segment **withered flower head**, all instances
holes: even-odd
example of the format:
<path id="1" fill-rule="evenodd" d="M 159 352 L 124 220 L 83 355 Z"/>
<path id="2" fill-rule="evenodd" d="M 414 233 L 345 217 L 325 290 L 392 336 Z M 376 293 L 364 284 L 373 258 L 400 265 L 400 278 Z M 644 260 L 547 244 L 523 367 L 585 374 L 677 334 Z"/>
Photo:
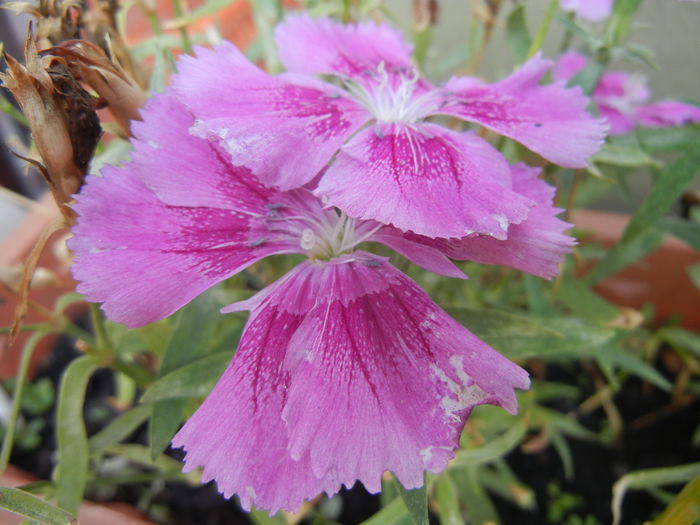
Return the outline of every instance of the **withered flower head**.
<path id="1" fill-rule="evenodd" d="M 78 38 L 80 29 L 82 25 L 83 5 L 82 0 L 39 0 L 35 3 L 15 1 L 7 2 L 3 7 L 13 11 L 18 14 L 29 14 L 36 19 L 36 40 L 42 48 L 57 44 L 65 40 Z"/>
<path id="2" fill-rule="evenodd" d="M 61 59 L 70 70 L 75 79 L 88 85 L 101 98 L 101 105 L 106 106 L 113 116 L 125 135 L 129 135 L 129 121 L 140 119 L 139 110 L 145 102 L 147 97 L 146 93 L 114 60 L 110 60 L 100 47 L 92 43 L 81 40 L 64 41 L 61 45 L 43 51 L 39 54 L 45 57 L 50 56 Z"/>
<path id="3" fill-rule="evenodd" d="M 40 57 L 35 48 L 34 39 L 29 37 L 25 49 L 25 66 L 7 54 L 3 54 L 8 66 L 7 72 L 0 75 L 1 84 L 10 90 L 19 104 L 27 120 L 42 161 L 26 159 L 36 166 L 45 178 L 54 197 L 67 223 L 73 222 L 74 215 L 68 206 L 72 195 L 80 189 L 91 158 L 101 135 L 101 129 L 95 110 L 94 98 L 84 89 L 61 57 L 47 56 Z"/>

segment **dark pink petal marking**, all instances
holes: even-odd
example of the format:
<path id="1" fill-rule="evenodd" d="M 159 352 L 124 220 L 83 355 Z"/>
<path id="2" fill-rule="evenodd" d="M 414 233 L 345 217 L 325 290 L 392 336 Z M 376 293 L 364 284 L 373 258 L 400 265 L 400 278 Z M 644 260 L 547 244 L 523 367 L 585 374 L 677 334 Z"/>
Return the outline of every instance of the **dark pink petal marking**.
<path id="1" fill-rule="evenodd" d="M 172 80 L 175 90 L 197 119 L 191 131 L 195 135 L 216 141 L 229 153 L 234 164 L 247 166 L 263 183 L 289 189 L 301 186 L 313 179 L 350 135 L 369 119 L 369 115 L 354 102 L 343 97 L 343 92 L 331 85 L 303 76 L 286 75 L 282 77 L 272 77 L 253 65 L 233 45 L 225 43 L 213 50 L 197 48 L 197 58 L 185 57 L 180 62 L 179 74 Z"/>
<path id="2" fill-rule="evenodd" d="M 290 452 L 293 458 L 309 457 L 314 474 L 319 478 L 331 474 L 348 487 L 359 479 L 371 493 L 381 491 L 381 474 L 387 470 L 393 472 L 407 489 L 422 486 L 424 470 L 441 472 L 453 456 L 464 421 L 474 406 L 484 403 L 496 404 L 512 412 L 517 409 L 513 388 L 527 388 L 529 381 L 525 372 L 476 338 L 439 308 L 415 283 L 382 259 L 361 252 L 314 270 L 313 278 L 322 292 L 293 337 L 285 361 L 292 373 L 284 414 L 290 438 Z"/>
<path id="3" fill-rule="evenodd" d="M 226 498 L 237 493 L 244 509 L 249 510 L 254 505 L 274 513 L 281 509 L 296 511 L 304 501 L 324 491 L 335 492 L 338 486 L 331 478 L 321 479 L 314 476 L 308 458 L 295 461 L 289 456 L 287 430 L 281 416 L 290 380 L 290 374 L 282 365 L 289 341 L 304 315 L 290 313 L 282 305 L 272 304 L 253 312 L 232 362 L 208 397 L 173 439 L 173 446 L 185 448 L 185 470 L 189 471 L 200 466 L 204 467 L 202 481 L 215 480 L 219 490 Z"/>
<path id="4" fill-rule="evenodd" d="M 477 232 L 505 239 L 510 224 L 521 222 L 527 215 L 532 202 L 510 190 L 510 170 L 504 158 L 484 140 L 471 133 L 458 133 L 433 124 L 410 125 L 386 124 L 373 126 L 362 131 L 342 148 L 335 161 L 321 179 L 316 192 L 329 206 L 337 206 L 351 216 L 372 220 L 431 237 L 460 237 Z"/>
<path id="5" fill-rule="evenodd" d="M 566 167 L 577 168 L 585 167 L 588 158 L 600 149 L 606 133 L 604 121 L 592 117 L 586 110 L 588 99 L 578 87 L 565 88 L 564 80 L 546 85 L 539 85 L 539 81 L 547 70 L 552 66 L 552 62 L 536 56 L 509 77 L 495 84 L 487 84 L 475 78 L 464 77 L 451 79 L 444 87 L 446 103 L 438 112 L 475 122 L 517 141 L 551 161 Z"/>

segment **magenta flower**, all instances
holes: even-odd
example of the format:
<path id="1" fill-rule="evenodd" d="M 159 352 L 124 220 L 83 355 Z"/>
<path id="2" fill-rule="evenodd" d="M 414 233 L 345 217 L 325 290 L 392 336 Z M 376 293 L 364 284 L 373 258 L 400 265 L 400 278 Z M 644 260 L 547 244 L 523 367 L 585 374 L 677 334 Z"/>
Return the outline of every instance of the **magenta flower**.
<path id="1" fill-rule="evenodd" d="M 248 61 L 234 46 L 225 43 L 214 50 L 198 49 L 198 58 L 184 57 L 174 89 L 196 118 L 192 133 L 217 142 L 230 154 L 234 164 L 247 166 L 264 184 L 288 190 L 316 181 L 314 192 L 328 206 L 334 206 L 359 219 L 374 220 L 432 238 L 459 238 L 478 233 L 506 240 L 509 225 L 524 222 L 533 203 L 512 189 L 509 171 L 500 153 L 473 134 L 455 131 L 430 120 L 444 114 L 475 123 L 518 141 L 556 164 L 576 168 L 586 166 L 586 159 L 600 148 L 606 127 L 586 112 L 587 99 L 578 88 L 566 89 L 563 82 L 539 86 L 540 79 L 553 64 L 536 56 L 515 73 L 497 84 L 487 84 L 472 77 L 458 77 L 437 88 L 419 77 L 411 64 L 411 47 L 390 27 L 371 23 L 344 26 L 328 19 L 314 20 L 306 16 L 292 16 L 277 28 L 276 37 L 280 56 L 289 73 L 271 77 Z M 330 76 L 335 84 L 316 77 L 321 75 Z"/>
<path id="2" fill-rule="evenodd" d="M 700 107 L 678 101 L 668 100 L 647 104 L 651 94 L 646 77 L 640 74 L 621 71 L 610 71 L 601 75 L 592 96 L 598 107 L 600 113 L 609 122 L 611 134 L 622 134 L 630 132 L 637 125 L 645 127 L 668 127 L 700 122 Z M 568 51 L 560 57 L 554 70 L 554 77 L 559 80 L 568 81 L 588 64 L 586 56 L 574 51 Z"/>
<path id="3" fill-rule="evenodd" d="M 565 10 L 575 12 L 577 16 L 590 21 L 597 22 L 605 20 L 611 15 L 613 7 L 614 0 L 561 0 L 560 7 Z"/>
<path id="4" fill-rule="evenodd" d="M 552 189 L 536 177 L 538 171 L 523 165 L 513 166 L 512 189 L 533 202 L 528 218 L 509 229 L 506 241 L 482 236 L 453 242 L 405 233 L 373 221 L 354 220 L 335 208 L 326 208 L 308 185 L 287 191 L 264 187 L 247 169 L 232 165 L 220 145 L 189 134 L 195 119 L 171 91 L 153 98 L 142 112 L 143 122 L 133 122 L 135 137 L 132 161 L 119 168 L 106 167 L 102 177 L 90 176 L 74 207 L 79 216 L 70 245 L 76 256 L 72 272 L 90 301 L 101 302 L 109 318 L 134 327 L 166 317 L 209 287 L 269 254 L 302 253 L 309 259 L 250 299 L 227 307 L 224 311 L 250 310 L 250 317 L 232 362 L 208 398 L 174 438 L 173 445 L 186 448 L 186 469 L 204 467 L 203 480 L 214 479 L 225 496 L 238 494 L 244 507 L 297 510 L 303 501 L 323 492 L 331 494 L 360 480 L 372 493 L 380 490 L 381 474 L 390 469 L 408 489 L 422 485 L 423 471 L 441 472 L 454 453 L 464 421 L 474 406 L 495 403 L 513 414 L 517 408 L 514 388 L 528 388 L 528 374 L 486 345 L 440 309 L 418 285 L 383 258 L 357 248 L 366 241 L 386 243 L 429 270 L 452 276 L 464 276 L 447 256 L 509 265 L 549 277 L 573 241 L 562 233 L 568 225 L 555 217 L 559 210 L 552 206 Z"/>

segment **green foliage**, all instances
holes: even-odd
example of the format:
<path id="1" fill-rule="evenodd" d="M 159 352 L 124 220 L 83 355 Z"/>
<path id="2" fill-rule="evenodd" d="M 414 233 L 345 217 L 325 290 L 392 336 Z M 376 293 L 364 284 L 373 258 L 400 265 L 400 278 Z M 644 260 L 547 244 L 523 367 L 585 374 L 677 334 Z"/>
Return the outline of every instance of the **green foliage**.
<path id="1" fill-rule="evenodd" d="M 92 356 L 85 355 L 73 361 L 66 370 L 61 382 L 57 412 L 57 438 L 58 460 L 55 472 L 55 480 L 57 487 L 57 500 L 60 507 L 76 515 L 88 480 L 89 450 L 83 415 L 83 408 L 87 384 L 90 377 L 100 365 Z"/>
<path id="2" fill-rule="evenodd" d="M 72 515 L 42 499 L 16 488 L 0 487 L 0 507 L 11 512 L 32 520 L 50 525 L 75 525 L 78 523 L 76 518 Z"/>
<path id="3" fill-rule="evenodd" d="M 397 481 L 397 486 L 399 493 L 407 508 L 411 516 L 414 525 L 428 525 L 427 491 L 425 484 L 420 488 L 409 490 L 405 489 L 401 483 Z"/>

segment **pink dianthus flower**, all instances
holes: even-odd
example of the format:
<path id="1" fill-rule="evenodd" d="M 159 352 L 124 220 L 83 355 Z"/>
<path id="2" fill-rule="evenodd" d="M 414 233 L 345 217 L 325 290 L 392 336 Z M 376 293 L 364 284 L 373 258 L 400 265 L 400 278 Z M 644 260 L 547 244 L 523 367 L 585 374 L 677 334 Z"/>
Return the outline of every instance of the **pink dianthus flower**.
<path id="1" fill-rule="evenodd" d="M 561 0 L 560 4 L 561 8 L 567 11 L 575 12 L 577 16 L 589 21 L 598 22 L 602 21 L 608 18 L 612 14 L 614 0 Z"/>
<path id="2" fill-rule="evenodd" d="M 665 100 L 647 104 L 651 94 L 646 77 L 641 74 L 622 71 L 609 71 L 602 74 L 591 95 L 596 104 L 600 113 L 609 122 L 611 134 L 624 134 L 630 132 L 638 125 L 645 127 L 668 127 L 700 122 L 700 107 L 674 100 Z M 568 81 L 587 65 L 587 56 L 574 51 L 568 51 L 559 58 L 553 74 L 557 80 Z"/>
<path id="3" fill-rule="evenodd" d="M 196 57 L 184 57 L 173 89 L 196 118 L 192 133 L 219 143 L 235 164 L 247 166 L 264 184 L 288 190 L 316 181 L 314 192 L 326 205 L 339 207 L 352 217 L 389 224 L 401 230 L 433 238 L 460 238 L 477 233 L 505 240 L 510 225 L 520 224 L 528 216 L 532 203 L 513 189 L 501 153 L 471 133 L 458 132 L 430 120 L 441 114 L 476 123 L 515 140 L 553 162 L 572 168 L 586 167 L 587 158 L 598 150 L 605 136 L 605 126 L 586 112 L 587 99 L 578 88 L 566 88 L 563 81 L 541 86 L 539 81 L 553 63 L 536 56 L 510 77 L 491 85 L 471 77 L 455 77 L 439 88 L 420 78 L 411 63 L 411 46 L 392 28 L 370 22 L 350 25 L 299 15 L 289 17 L 275 31 L 279 55 L 288 72 L 274 77 L 254 66 L 232 44 L 223 44 L 212 50 L 198 48 Z"/>
<path id="4" fill-rule="evenodd" d="M 513 413 L 517 410 L 514 388 L 528 388 L 528 374 L 477 338 L 436 305 L 418 285 L 383 258 L 359 249 L 361 242 L 382 242 L 424 267 L 445 275 L 465 277 L 447 256 L 508 265 L 550 277 L 573 242 L 552 204 L 553 189 L 537 178 L 538 170 L 520 164 L 512 167 L 512 188 L 533 202 L 528 217 L 508 230 L 508 238 L 476 237 L 453 241 L 426 238 L 369 220 L 353 219 L 340 210 L 326 207 L 307 184 L 287 191 L 263 186 L 248 168 L 233 165 L 221 145 L 189 134 L 196 119 L 171 90 L 153 98 L 142 112 L 143 121 L 132 123 L 135 138 L 131 161 L 120 167 L 105 167 L 101 177 L 90 176 L 73 206 L 79 217 L 70 246 L 76 255 L 73 270 L 81 291 L 90 301 L 101 302 L 109 318 L 133 327 L 164 318 L 210 287 L 268 255 L 294 253 L 306 254 L 307 260 L 250 299 L 225 307 L 224 312 L 246 310 L 251 312 L 233 360 L 209 396 L 172 441 L 175 447 L 184 447 L 186 469 L 202 466 L 204 481 L 214 479 L 225 496 L 238 495 L 244 508 L 298 510 L 303 501 L 323 492 L 331 494 L 360 480 L 372 493 L 380 490 L 381 474 L 390 469 L 407 488 L 421 487 L 424 471 L 440 472 L 453 456 L 465 420 L 475 405 L 496 404 Z"/>

